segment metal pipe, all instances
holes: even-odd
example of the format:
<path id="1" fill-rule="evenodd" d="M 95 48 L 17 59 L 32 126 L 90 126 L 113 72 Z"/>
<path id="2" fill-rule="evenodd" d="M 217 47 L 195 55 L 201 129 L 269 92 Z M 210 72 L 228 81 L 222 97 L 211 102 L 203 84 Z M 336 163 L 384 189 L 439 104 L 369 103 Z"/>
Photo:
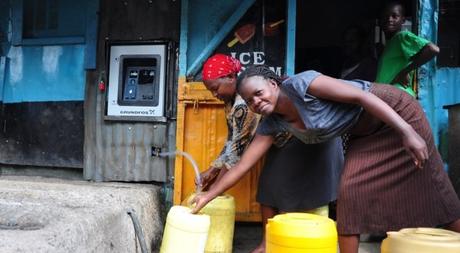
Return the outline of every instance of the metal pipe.
<path id="1" fill-rule="evenodd" d="M 134 209 L 130 208 L 131 209 L 128 209 L 127 213 L 131 218 L 134 226 L 135 232 L 141 247 L 141 252 L 144 253 L 148 253 L 147 245 L 144 236 L 143 231 L 138 218 L 136 214 Z"/>

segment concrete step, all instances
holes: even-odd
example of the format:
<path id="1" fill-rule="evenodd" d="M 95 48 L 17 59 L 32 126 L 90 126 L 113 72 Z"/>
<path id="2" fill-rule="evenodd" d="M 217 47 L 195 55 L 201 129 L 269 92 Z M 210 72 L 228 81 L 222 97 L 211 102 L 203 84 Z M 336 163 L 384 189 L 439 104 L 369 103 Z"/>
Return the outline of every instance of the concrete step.
<path id="1" fill-rule="evenodd" d="M 123 253 L 130 252 L 141 252 L 141 247 L 136 237 L 132 219 L 127 211 L 133 209 L 140 222 L 149 252 L 159 247 L 163 227 L 161 215 L 160 187 L 144 184 L 112 183 L 95 183 L 91 182 L 27 177 L 1 176 L 0 181 L 0 252 L 4 253 L 15 252 L 117 252 Z"/>

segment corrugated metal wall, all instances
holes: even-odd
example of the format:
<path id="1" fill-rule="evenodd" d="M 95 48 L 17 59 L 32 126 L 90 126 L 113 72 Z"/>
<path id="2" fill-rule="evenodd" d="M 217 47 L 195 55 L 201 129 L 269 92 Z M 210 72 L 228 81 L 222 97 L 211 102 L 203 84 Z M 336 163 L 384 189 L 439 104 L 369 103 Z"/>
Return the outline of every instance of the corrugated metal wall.
<path id="1" fill-rule="evenodd" d="M 104 122 L 101 107 L 100 94 L 97 102 L 90 107 L 88 102 L 85 108 L 87 111 L 86 116 L 91 115 L 91 121 L 87 120 L 85 126 L 87 141 L 85 147 L 84 174 L 84 178 L 99 181 L 111 180 L 109 181 L 165 181 L 168 175 L 167 168 L 167 159 L 155 157 L 151 157 L 151 147 L 154 146 L 168 148 L 168 130 L 166 124 L 111 122 Z"/>
<path id="2" fill-rule="evenodd" d="M 174 56 L 169 63 L 167 74 L 168 78 L 166 85 L 166 109 L 168 117 L 167 122 L 124 122 L 108 121 L 103 119 L 106 99 L 106 93 L 98 90 L 99 77 L 107 73 L 105 41 L 110 40 L 134 40 L 139 41 L 157 39 L 166 39 L 177 43 L 179 39 L 180 7 L 180 1 L 159 0 L 154 1 L 101 0 L 100 9 L 99 39 L 97 51 L 98 62 L 96 71 L 87 72 L 85 96 L 85 139 L 84 162 L 84 177 L 91 180 L 106 181 L 151 181 L 166 182 L 172 174 L 173 159 L 155 157 L 151 157 L 151 147 L 155 146 L 167 150 L 175 150 L 174 134 L 175 130 L 175 99 L 177 83 L 175 67 L 177 63 Z"/>

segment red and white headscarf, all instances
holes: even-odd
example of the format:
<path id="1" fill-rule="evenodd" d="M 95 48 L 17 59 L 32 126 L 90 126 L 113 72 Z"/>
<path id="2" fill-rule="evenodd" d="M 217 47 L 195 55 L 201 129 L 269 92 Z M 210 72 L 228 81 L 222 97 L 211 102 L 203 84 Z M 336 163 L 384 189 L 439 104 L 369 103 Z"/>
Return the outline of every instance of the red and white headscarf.
<path id="1" fill-rule="evenodd" d="M 227 76 L 231 74 L 237 74 L 241 69 L 241 63 L 236 59 L 230 56 L 222 54 L 216 54 L 207 59 L 204 65 L 202 75 L 203 80 L 213 80 L 218 78 Z"/>

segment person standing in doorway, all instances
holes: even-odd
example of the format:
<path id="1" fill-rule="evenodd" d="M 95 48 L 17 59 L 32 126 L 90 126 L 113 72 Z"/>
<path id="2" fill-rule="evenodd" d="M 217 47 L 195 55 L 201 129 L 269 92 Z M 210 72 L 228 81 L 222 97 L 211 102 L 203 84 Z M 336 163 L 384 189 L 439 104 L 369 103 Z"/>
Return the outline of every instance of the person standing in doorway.
<path id="1" fill-rule="evenodd" d="M 393 1 L 385 6 L 381 15 L 380 23 L 385 34 L 386 44 L 383 52 L 380 57 L 375 83 L 385 83 L 392 84 L 415 97 L 416 94 L 412 86 L 416 69 L 432 59 L 439 53 L 439 49 L 435 44 L 408 31 L 402 31 L 402 26 L 405 21 L 405 9 L 401 2 Z"/>

